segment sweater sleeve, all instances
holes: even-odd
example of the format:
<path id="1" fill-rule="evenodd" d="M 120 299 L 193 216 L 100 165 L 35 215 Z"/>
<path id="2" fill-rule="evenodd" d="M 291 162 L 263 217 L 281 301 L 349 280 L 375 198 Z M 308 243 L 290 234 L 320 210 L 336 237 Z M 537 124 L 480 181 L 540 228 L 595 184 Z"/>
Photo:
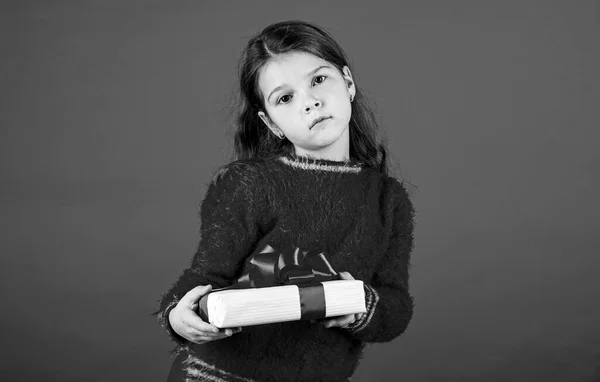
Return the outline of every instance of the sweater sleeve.
<path id="1" fill-rule="evenodd" d="M 192 259 L 190 267 L 184 270 L 172 287 L 160 299 L 158 310 L 154 312 L 160 325 L 164 328 L 178 347 L 186 345 L 188 341 L 176 333 L 171 327 L 168 319 L 169 313 L 189 290 L 199 285 L 212 285 L 214 289 L 230 285 L 235 279 L 245 259 L 252 251 L 258 239 L 258 215 L 261 210 L 261 201 L 252 196 L 260 193 L 251 193 L 255 173 L 249 165 L 238 162 L 233 162 L 221 167 L 214 175 L 200 207 L 200 241 L 196 252 Z"/>
<path id="2" fill-rule="evenodd" d="M 381 261 L 378 265 L 370 282 L 364 284 L 367 312 L 359 319 L 344 329 L 359 340 L 366 342 L 388 342 L 399 336 L 406 330 L 413 314 L 414 300 L 409 291 L 409 272 L 411 252 L 413 248 L 414 208 L 408 194 L 403 185 L 394 180 L 393 185 L 394 195 L 392 199 L 393 207 L 393 222 L 388 247 Z"/>

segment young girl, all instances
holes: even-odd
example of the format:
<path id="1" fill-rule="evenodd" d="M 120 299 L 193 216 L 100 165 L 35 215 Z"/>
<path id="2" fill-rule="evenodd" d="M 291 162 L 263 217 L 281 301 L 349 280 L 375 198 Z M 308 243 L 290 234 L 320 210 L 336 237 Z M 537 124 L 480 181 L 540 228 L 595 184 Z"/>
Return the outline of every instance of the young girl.
<path id="1" fill-rule="evenodd" d="M 214 175 L 201 205 L 201 240 L 190 266 L 163 297 L 157 312 L 159 322 L 178 346 L 168 381 L 348 381 L 356 369 L 366 344 L 391 341 L 405 331 L 413 315 L 413 299 L 409 293 L 409 263 L 413 242 L 413 206 L 403 184 L 387 174 L 386 150 L 377 137 L 377 124 L 354 80 L 343 50 L 325 31 L 308 22 L 290 21 L 270 25 L 248 42 L 239 67 L 242 106 L 235 138 L 236 160 L 221 167 Z M 221 330 L 201 319 L 197 313 L 199 299 L 211 290 L 231 285 L 241 274 L 245 260 L 258 247 L 268 243 L 276 245 L 284 241 L 302 249 L 323 251 L 342 279 L 356 279 L 364 282 L 367 313 L 309 321 L 297 321 Z"/>

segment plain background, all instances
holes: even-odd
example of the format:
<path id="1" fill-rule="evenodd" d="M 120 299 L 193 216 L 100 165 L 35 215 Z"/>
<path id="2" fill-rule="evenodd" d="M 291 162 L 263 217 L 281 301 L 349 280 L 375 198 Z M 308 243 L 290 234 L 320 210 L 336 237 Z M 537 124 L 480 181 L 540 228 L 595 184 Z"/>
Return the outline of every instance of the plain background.
<path id="1" fill-rule="evenodd" d="M 600 381 L 600 240 L 598 236 L 600 164 L 599 137 L 600 7 L 598 1 L 331 1 L 327 2 L 127 1 L 40 1 L 2 1 L 0 21 L 1 230 L 1 380 L 163 381 L 169 372 L 171 343 L 150 314 L 160 297 L 189 263 L 198 241 L 198 209 L 212 172 L 232 154 L 231 103 L 234 95 L 236 62 L 248 38 L 272 22 L 289 19 L 311 20 L 327 29 L 349 53 L 356 81 L 376 107 L 389 148 L 403 178 L 411 183 L 418 217 L 410 288 L 416 300 L 415 316 L 405 334 L 391 343 L 369 346 L 354 381 Z"/>

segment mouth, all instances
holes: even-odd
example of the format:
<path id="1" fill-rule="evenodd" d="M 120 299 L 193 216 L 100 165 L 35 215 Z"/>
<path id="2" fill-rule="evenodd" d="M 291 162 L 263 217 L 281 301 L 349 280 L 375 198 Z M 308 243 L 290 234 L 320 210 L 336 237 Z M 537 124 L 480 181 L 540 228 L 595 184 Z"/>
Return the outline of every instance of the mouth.
<path id="1" fill-rule="evenodd" d="M 316 119 L 311 123 L 309 130 L 310 129 L 311 129 L 318 123 L 324 120 L 330 119 L 332 117 L 320 117 Z"/>

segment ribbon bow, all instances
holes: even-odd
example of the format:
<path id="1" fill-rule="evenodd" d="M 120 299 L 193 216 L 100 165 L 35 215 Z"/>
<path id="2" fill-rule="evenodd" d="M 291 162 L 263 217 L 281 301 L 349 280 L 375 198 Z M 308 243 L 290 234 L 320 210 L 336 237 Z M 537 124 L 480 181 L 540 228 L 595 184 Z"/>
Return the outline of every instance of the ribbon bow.
<path id="1" fill-rule="evenodd" d="M 300 286 L 313 285 L 323 281 L 338 279 L 339 277 L 326 258 L 324 252 L 310 251 L 304 251 L 297 247 L 288 247 L 279 251 L 267 244 L 260 250 L 256 251 L 249 259 L 244 273 L 237 279 L 237 283 L 231 286 L 237 288 L 256 288 L 286 285 L 296 285 Z"/>

